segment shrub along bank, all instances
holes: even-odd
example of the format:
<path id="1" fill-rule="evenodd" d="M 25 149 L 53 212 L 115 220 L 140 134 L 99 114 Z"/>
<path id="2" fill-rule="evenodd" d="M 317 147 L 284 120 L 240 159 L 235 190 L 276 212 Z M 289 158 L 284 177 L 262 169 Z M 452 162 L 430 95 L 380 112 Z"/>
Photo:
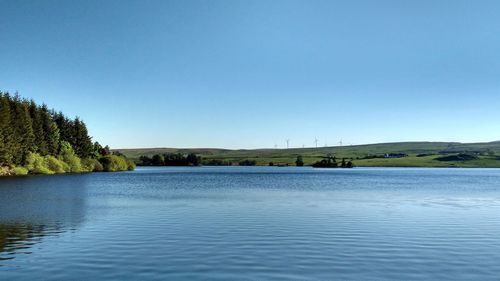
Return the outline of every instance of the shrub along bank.
<path id="1" fill-rule="evenodd" d="M 53 174 L 70 173 L 97 172 L 110 172 L 132 170 L 135 168 L 135 164 L 130 160 L 121 155 L 115 155 L 111 154 L 102 156 L 98 158 L 79 158 L 74 152 L 71 146 L 66 146 L 65 150 L 57 157 L 50 155 L 42 156 L 37 153 L 30 152 L 26 159 L 26 165 L 22 166 L 16 166 L 12 165 L 8 166 L 3 166 L 0 170 L 0 175 L 12 175 L 42 174 L 49 175 Z"/>

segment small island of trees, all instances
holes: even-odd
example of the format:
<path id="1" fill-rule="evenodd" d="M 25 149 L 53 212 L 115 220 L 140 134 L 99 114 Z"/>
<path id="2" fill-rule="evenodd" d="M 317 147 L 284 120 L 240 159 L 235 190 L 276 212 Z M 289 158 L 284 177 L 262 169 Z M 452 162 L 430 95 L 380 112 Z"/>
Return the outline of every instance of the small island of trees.
<path id="1" fill-rule="evenodd" d="M 39 105 L 32 100 L 22 99 L 18 94 L 12 95 L 0 91 L 0 175 L 52 174 L 56 173 L 110 171 L 132 170 L 135 166 L 133 162 L 122 155 L 111 152 L 108 146 L 102 147 L 98 142 L 92 143 L 92 139 L 88 134 L 86 124 L 77 117 L 73 119 L 68 118 L 61 112 L 57 112 L 48 108 L 45 104 Z"/>

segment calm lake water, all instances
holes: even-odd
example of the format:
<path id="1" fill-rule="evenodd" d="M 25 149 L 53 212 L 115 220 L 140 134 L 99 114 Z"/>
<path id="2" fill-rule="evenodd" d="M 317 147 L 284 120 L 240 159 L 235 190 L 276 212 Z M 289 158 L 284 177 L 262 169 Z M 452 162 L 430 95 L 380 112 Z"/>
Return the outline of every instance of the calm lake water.
<path id="1" fill-rule="evenodd" d="M 0 178 L 0 280 L 283 280 L 498 280 L 500 276 L 500 169 L 405 169 L 363 168 L 336 170 L 304 168 L 254 167 L 202 167 L 198 168 L 140 168 L 133 172 L 9 178 Z"/>

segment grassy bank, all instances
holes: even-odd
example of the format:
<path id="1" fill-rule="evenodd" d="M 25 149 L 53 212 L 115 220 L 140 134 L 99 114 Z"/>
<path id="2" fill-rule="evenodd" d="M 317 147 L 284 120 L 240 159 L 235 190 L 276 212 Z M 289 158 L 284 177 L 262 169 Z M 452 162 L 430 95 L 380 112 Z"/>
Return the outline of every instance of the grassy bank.
<path id="1" fill-rule="evenodd" d="M 391 143 L 364 145 L 311 148 L 274 149 L 237 150 L 219 149 L 185 149 L 163 148 L 129 149 L 119 149 L 120 153 L 136 161 L 142 156 L 151 156 L 155 154 L 172 153 L 194 153 L 201 156 L 205 161 L 215 159 L 228 163 L 238 163 L 245 160 L 255 160 L 258 165 L 268 165 L 269 163 L 294 165 L 298 155 L 302 155 L 305 165 L 310 165 L 319 160 L 328 153 L 334 155 L 339 159 L 344 158 L 352 160 L 356 166 L 389 167 L 491 167 L 500 168 L 500 142 L 476 143 L 426 142 L 405 142 L 401 143 Z M 447 156 L 454 156 L 461 153 L 466 153 L 474 156 L 473 159 L 462 161 L 458 160 L 442 161 L 437 159 Z M 385 154 L 398 153 L 409 155 L 401 158 L 383 158 Z"/>

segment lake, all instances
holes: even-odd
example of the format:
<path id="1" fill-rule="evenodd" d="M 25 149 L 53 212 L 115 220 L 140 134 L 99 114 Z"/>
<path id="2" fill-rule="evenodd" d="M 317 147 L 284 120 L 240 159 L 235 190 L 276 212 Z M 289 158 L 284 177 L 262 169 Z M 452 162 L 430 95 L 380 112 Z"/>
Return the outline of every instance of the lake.
<path id="1" fill-rule="evenodd" d="M 389 168 L 322 169 L 289 167 L 162 167 L 158 168 L 140 168 L 131 172 L 0 178 L 0 280 L 431 280 L 498 280 L 500 273 L 500 169 L 435 169 Z"/>

